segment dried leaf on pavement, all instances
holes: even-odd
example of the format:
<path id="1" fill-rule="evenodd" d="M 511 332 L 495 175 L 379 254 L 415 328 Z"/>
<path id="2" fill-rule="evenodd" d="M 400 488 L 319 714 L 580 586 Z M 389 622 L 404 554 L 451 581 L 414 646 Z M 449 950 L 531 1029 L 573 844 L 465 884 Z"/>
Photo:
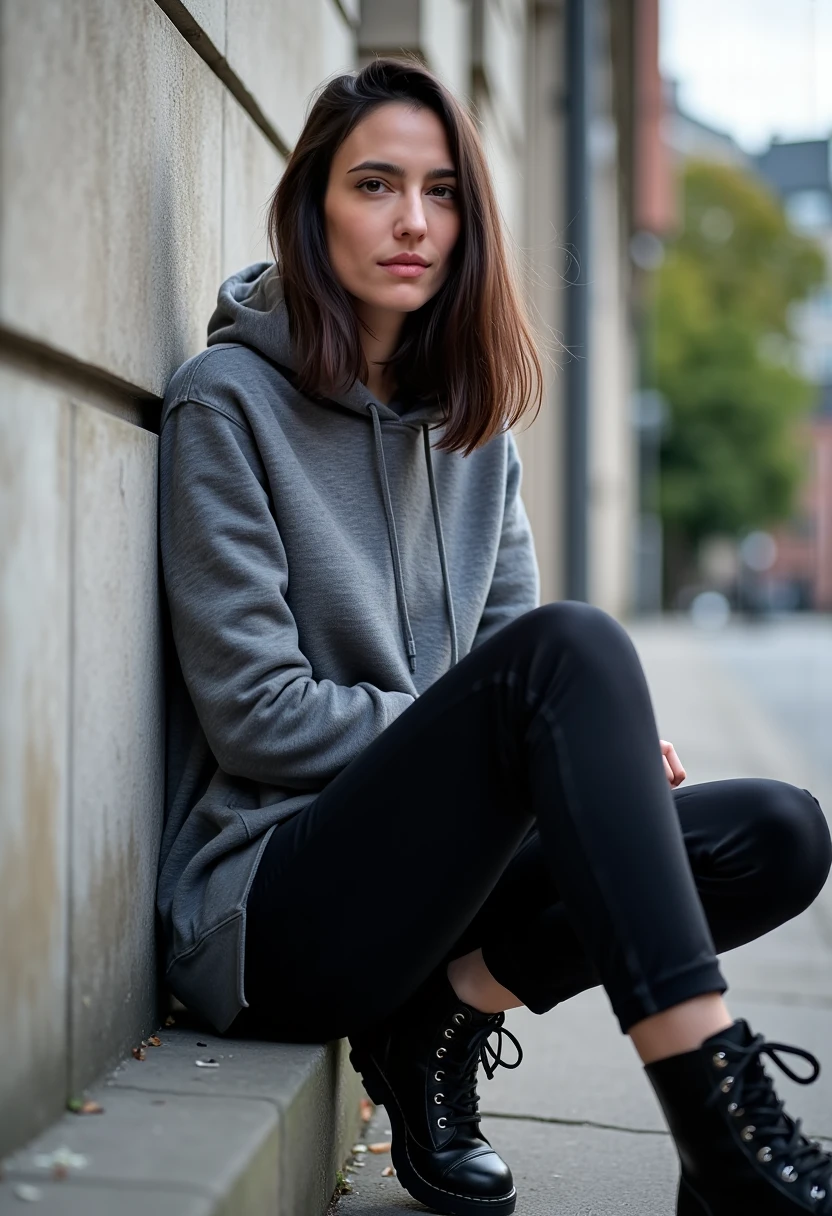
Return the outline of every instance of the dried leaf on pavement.
<path id="1" fill-rule="evenodd" d="M 369 1122 L 373 1115 L 374 1108 L 372 1102 L 367 1098 L 360 1098 L 360 1106 L 361 1118 L 364 1123 Z"/>
<path id="2" fill-rule="evenodd" d="M 104 1112 L 104 1108 L 97 1102 L 91 1099 L 82 1100 L 78 1099 L 73 1099 L 68 1104 L 68 1108 L 75 1113 L 81 1115 L 99 1114 Z"/>
<path id="3" fill-rule="evenodd" d="M 158 1047 L 162 1045 L 162 1041 L 160 1037 L 154 1034 L 147 1040 L 147 1044 L 153 1047 Z"/>
<path id="4" fill-rule="evenodd" d="M 144 1046 L 137 1047 L 132 1047 L 132 1054 L 134 1058 L 140 1061 L 144 1061 L 146 1057 L 146 1051 Z"/>
<path id="5" fill-rule="evenodd" d="M 175 1025 L 175 1019 L 173 1015 L 168 1015 L 165 1020 L 164 1027 L 169 1027 Z"/>
<path id="6" fill-rule="evenodd" d="M 376 1142 L 368 1145 L 369 1152 L 378 1154 L 385 1153 L 389 1153 L 391 1150 L 391 1142 Z"/>
<path id="7" fill-rule="evenodd" d="M 382 1171 L 382 1177 L 396 1177 L 396 1172 L 393 1166 L 390 1165 L 385 1167 Z"/>

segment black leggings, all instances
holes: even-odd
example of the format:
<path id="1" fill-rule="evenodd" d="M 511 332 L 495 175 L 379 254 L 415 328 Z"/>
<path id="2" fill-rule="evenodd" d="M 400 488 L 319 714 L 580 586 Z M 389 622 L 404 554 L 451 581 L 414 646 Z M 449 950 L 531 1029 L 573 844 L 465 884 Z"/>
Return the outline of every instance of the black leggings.
<path id="1" fill-rule="evenodd" d="M 247 903 L 245 988 L 250 1007 L 239 1014 L 230 1031 L 319 1042 L 357 1032 L 381 1020 L 410 996 L 435 968 L 479 946 L 495 978 L 537 1014 L 601 982 L 622 1028 L 700 994 L 726 991 L 715 953 L 747 942 L 800 913 L 814 900 L 826 879 L 832 859 L 829 829 L 818 803 L 810 793 L 780 781 L 736 779 L 671 790 L 665 775 L 648 688 L 634 647 L 624 629 L 600 609 L 563 601 L 529 611 L 473 651 L 429 688 L 327 786 L 310 806 L 275 830 L 263 854 Z"/>

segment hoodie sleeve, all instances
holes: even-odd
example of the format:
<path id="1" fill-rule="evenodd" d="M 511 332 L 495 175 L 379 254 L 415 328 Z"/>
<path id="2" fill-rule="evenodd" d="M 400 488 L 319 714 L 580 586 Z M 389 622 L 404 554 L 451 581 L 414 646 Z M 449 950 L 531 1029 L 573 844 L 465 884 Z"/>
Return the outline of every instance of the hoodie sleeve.
<path id="1" fill-rule="evenodd" d="M 486 603 L 475 636 L 472 649 L 488 639 L 514 619 L 538 606 L 540 602 L 540 577 L 531 527 L 520 492 L 522 477 L 522 464 L 514 435 L 508 431 L 508 453 L 505 502 L 501 536 L 495 569 Z"/>
<path id="2" fill-rule="evenodd" d="M 173 635 L 183 675 L 210 748 L 224 772 L 283 788 L 319 789 L 333 778 L 415 700 L 412 693 L 382 690 L 365 681 L 349 687 L 313 678 L 310 662 L 300 650 L 297 626 L 285 599 L 289 575 L 286 555 L 271 508 L 265 473 L 252 435 L 245 424 L 203 403 L 188 401 L 175 405 L 164 419 L 160 437 L 160 548 Z"/>

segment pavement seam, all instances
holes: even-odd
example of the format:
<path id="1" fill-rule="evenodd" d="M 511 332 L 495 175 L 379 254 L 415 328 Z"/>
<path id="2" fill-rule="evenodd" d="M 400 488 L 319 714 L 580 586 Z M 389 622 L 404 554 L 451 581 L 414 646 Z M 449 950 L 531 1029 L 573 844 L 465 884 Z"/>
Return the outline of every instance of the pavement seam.
<path id="1" fill-rule="evenodd" d="M 638 1135 L 659 1136 L 669 1136 L 667 1129 L 657 1129 L 634 1127 L 583 1119 L 572 1119 L 560 1117 L 483 1110 L 479 1113 L 484 1117 L 571 1127 L 590 1128 L 597 1130 L 608 1130 Z M 805 1130 L 805 1134 L 809 1138 L 832 1143 L 832 1135 Z"/>
<path id="2" fill-rule="evenodd" d="M 608 1130 L 641 1135 L 669 1136 L 669 1132 L 665 1129 L 659 1129 L 641 1128 L 583 1119 L 572 1119 L 561 1117 L 523 1114 L 493 1111 L 480 1111 L 483 1117 L 532 1122 L 562 1126 L 589 1128 L 600 1130 Z"/>

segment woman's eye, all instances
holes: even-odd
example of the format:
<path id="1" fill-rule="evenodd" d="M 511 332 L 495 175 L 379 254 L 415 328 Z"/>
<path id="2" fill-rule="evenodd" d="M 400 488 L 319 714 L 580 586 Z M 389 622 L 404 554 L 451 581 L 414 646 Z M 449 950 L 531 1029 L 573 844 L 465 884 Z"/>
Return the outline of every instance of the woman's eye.
<path id="1" fill-rule="evenodd" d="M 366 179 L 358 185 L 358 189 L 372 195 L 377 195 L 385 192 L 387 188 L 385 183 L 379 179 Z M 432 188 L 428 193 L 432 196 L 444 200 L 452 201 L 455 197 L 456 192 L 454 188 L 446 185 L 440 185 Z"/>

